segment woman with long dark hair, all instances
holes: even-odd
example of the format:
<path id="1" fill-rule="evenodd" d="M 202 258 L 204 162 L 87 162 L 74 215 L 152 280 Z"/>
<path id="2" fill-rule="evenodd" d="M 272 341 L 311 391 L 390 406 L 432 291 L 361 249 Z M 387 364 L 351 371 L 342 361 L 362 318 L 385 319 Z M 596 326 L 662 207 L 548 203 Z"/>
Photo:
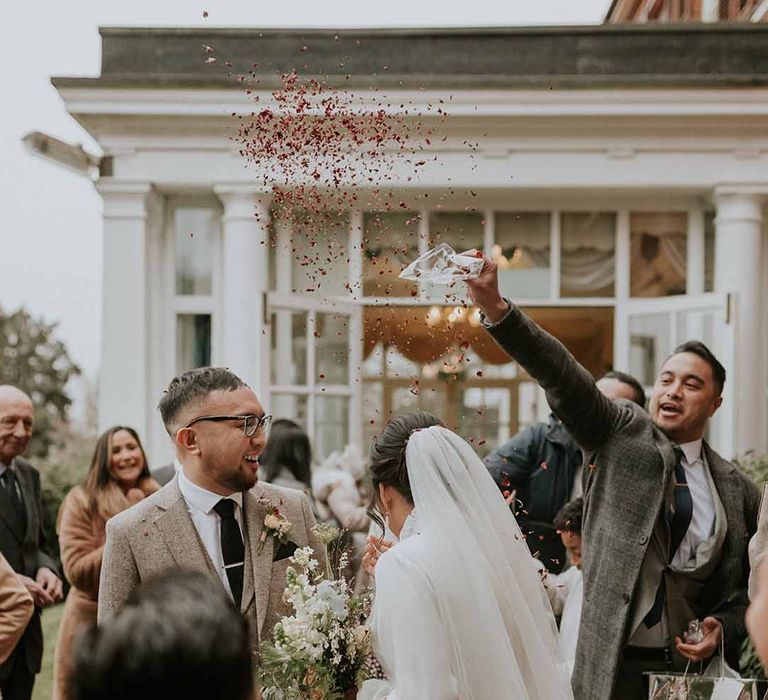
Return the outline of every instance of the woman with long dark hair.
<path id="1" fill-rule="evenodd" d="M 268 441 L 259 459 L 262 472 L 260 476 L 261 480 L 274 485 L 305 491 L 309 494 L 311 490 L 311 471 L 312 453 L 309 438 L 305 431 L 294 421 L 286 419 L 279 419 L 272 422 Z"/>
<path id="2" fill-rule="evenodd" d="M 159 489 L 157 482 L 151 477 L 145 453 L 138 435 L 134 429 L 126 426 L 114 426 L 106 431 L 98 438 L 89 470 L 84 483 L 73 488 L 66 496 L 59 511 L 57 526 L 64 573 L 71 586 L 66 602 L 54 658 L 54 681 L 53 700 L 63 700 L 68 697 L 66 686 L 70 668 L 73 642 L 78 631 L 83 627 L 96 622 L 99 580 L 105 539 L 106 521 Z"/>

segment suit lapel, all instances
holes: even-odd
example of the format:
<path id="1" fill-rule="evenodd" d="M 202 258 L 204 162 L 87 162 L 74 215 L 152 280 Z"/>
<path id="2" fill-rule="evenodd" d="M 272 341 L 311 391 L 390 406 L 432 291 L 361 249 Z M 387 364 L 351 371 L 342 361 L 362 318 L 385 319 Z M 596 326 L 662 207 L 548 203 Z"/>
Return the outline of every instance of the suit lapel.
<path id="1" fill-rule="evenodd" d="M 659 441 L 658 448 L 661 455 L 664 467 L 664 483 L 666 487 L 672 480 L 671 476 L 674 471 L 677 461 L 677 457 L 675 453 L 673 444 L 666 438 Z"/>
<path id="2" fill-rule="evenodd" d="M 274 552 L 274 537 L 268 536 L 265 541 L 260 553 L 258 552 L 260 539 L 264 526 L 264 520 L 267 509 L 265 503 L 260 501 L 261 491 L 255 488 L 253 492 L 244 492 L 243 497 L 244 515 L 248 544 L 246 551 L 246 575 L 244 581 L 244 588 L 242 606 L 242 612 L 245 613 L 253 600 L 256 606 L 257 624 L 260 639 L 263 638 L 262 630 L 266 617 L 269 600 L 272 563 Z"/>
<path id="3" fill-rule="evenodd" d="M 173 482 L 174 486 L 169 491 L 169 498 L 158 504 L 162 512 L 154 521 L 154 525 L 162 535 L 175 562 L 181 568 L 194 570 L 207 574 L 212 574 L 220 580 L 217 572 L 201 541 L 187 509 L 187 505 L 178 488 L 177 482 Z"/>
<path id="4" fill-rule="evenodd" d="M 709 470 L 726 514 L 726 528 L 732 532 L 735 525 L 743 511 L 740 498 L 742 491 L 739 487 L 738 478 L 735 467 L 731 463 L 724 460 L 716 453 L 705 442 L 703 446 Z"/>
<path id="5" fill-rule="evenodd" d="M 25 522 L 25 531 L 21 533 L 22 540 L 27 538 L 27 534 L 31 534 L 32 539 L 35 539 L 37 530 L 36 517 L 36 512 L 34 506 L 34 488 L 28 473 L 24 468 L 20 466 L 17 461 L 15 470 L 15 474 L 19 487 L 24 514 Z"/>

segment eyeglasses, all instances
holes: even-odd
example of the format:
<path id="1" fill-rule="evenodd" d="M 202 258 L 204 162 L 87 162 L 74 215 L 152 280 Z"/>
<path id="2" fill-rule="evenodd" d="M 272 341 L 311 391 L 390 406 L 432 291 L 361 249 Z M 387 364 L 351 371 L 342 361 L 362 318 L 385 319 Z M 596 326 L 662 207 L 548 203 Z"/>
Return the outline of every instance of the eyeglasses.
<path id="1" fill-rule="evenodd" d="M 184 428 L 190 427 L 196 423 L 202 421 L 210 421 L 217 422 L 233 420 L 238 420 L 243 421 L 243 431 L 246 437 L 253 437 L 257 432 L 265 436 L 268 434 L 272 419 L 272 415 L 266 415 L 260 416 L 253 414 L 248 415 L 232 416 L 223 415 L 207 416 L 202 416 L 194 419 L 185 425 Z"/>

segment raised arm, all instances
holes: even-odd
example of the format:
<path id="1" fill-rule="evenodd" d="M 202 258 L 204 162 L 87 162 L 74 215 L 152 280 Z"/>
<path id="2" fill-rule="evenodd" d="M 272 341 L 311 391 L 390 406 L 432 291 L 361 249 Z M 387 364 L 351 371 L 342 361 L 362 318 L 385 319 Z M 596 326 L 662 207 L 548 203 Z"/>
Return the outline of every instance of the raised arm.
<path id="1" fill-rule="evenodd" d="M 466 282 L 471 299 L 485 315 L 489 332 L 500 346 L 534 378 L 546 392 L 550 407 L 581 446 L 588 450 L 596 449 L 609 439 L 621 424 L 623 410 L 600 393 L 592 376 L 559 341 L 541 328 L 517 307 L 502 298 L 498 288 L 497 265 L 486 259 L 480 278 Z"/>

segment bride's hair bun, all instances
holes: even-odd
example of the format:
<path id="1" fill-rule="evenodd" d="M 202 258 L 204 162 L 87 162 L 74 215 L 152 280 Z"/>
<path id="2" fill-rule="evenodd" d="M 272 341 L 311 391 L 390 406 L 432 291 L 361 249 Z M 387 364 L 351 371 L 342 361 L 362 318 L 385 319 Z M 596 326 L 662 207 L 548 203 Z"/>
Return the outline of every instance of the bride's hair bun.
<path id="1" fill-rule="evenodd" d="M 421 430 L 434 426 L 444 426 L 443 422 L 432 414 L 422 411 L 397 416 L 390 420 L 381 433 L 373 442 L 370 455 L 371 499 L 371 517 L 379 524 L 383 525 L 375 510 L 379 505 L 379 483 L 394 486 L 409 502 L 413 502 L 407 469 L 406 456 L 406 448 L 411 435 Z"/>

